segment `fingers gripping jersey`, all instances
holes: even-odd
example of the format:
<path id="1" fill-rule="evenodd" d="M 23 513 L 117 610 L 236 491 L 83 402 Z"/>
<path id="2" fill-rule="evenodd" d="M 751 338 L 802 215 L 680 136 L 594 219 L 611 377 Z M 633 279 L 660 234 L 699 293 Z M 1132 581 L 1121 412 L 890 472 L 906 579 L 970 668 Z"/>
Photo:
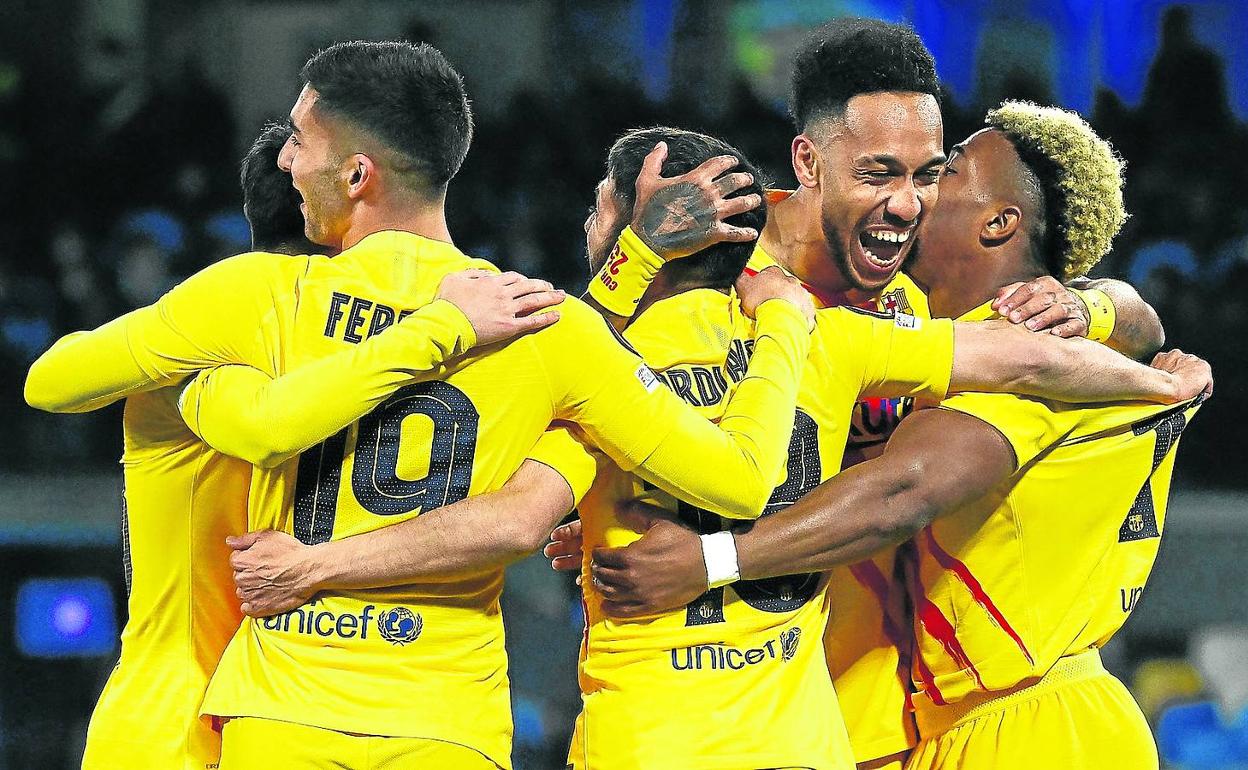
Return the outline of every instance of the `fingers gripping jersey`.
<path id="1" fill-rule="evenodd" d="M 438 380 L 403 385 L 376 404 L 380 387 L 404 367 L 386 363 L 380 379 L 343 371 L 338 396 L 327 395 L 321 409 L 345 415 L 346 428 L 292 460 L 254 471 L 249 494 L 249 529 L 282 529 L 309 543 L 365 532 L 504 484 L 552 419 L 573 421 L 625 468 L 643 468 L 667 485 L 683 470 L 697 498 L 717 504 L 737 489 L 754 496 L 780 465 L 788 435 L 759 427 L 791 422 L 797 375 L 807 344 L 801 316 L 783 303 L 768 303 L 769 335 L 732 410 L 718 430 L 649 378 L 639 358 L 618 345 L 597 313 L 571 299 L 562 305 L 559 323 L 510 343 L 477 350 L 440 370 Z M 477 576 L 378 591 L 326 595 L 285 615 L 244 623 L 225 653 L 205 699 L 204 713 L 222 716 L 255 716 L 366 734 L 430 738 L 468 745 L 503 766 L 509 765 L 509 699 L 498 600 L 502 571 L 488 571 Z M 139 368 L 162 376 L 239 362 L 275 378 L 361 345 L 431 302 L 445 274 L 480 264 L 449 246 L 403 232 L 373 234 L 336 258 L 249 255 L 226 261 L 189 280 L 136 319 L 132 334 Z M 203 417 L 221 412 L 196 399 L 213 397 L 213 386 L 188 387 L 183 413 Z M 706 467 L 732 467 L 733 485 L 712 484 Z M 273 424 L 273 433 L 299 433 L 286 424 Z M 219 427 L 199 421 L 196 427 L 211 436 Z"/>
<path id="2" fill-rule="evenodd" d="M 572 749 L 574 765 L 595 768 L 851 767 L 853 763 L 819 641 L 827 618 L 824 575 L 810 574 L 741 582 L 707 592 L 684 609 L 645 620 L 622 622 L 605 617 L 591 581 L 585 577 L 588 629 L 582 653 L 581 682 L 585 702 Z M 853 404 L 862 392 L 931 396 L 947 389 L 952 357 L 951 328 L 946 321 L 916 331 L 846 309 L 819 311 L 812 349 L 803 378 L 786 470 L 762 515 L 787 507 L 840 469 Z M 717 417 L 749 360 L 753 327 L 728 296 L 712 290 L 693 290 L 654 304 L 625 333 L 670 389 L 708 416 Z M 638 479 L 605 463 L 580 506 L 587 555 L 598 545 L 621 546 L 639 537 L 615 515 L 615 503 L 641 495 L 661 503 L 704 532 L 719 531 L 731 522 L 647 489 Z M 560 458 L 538 458 L 562 471 Z"/>

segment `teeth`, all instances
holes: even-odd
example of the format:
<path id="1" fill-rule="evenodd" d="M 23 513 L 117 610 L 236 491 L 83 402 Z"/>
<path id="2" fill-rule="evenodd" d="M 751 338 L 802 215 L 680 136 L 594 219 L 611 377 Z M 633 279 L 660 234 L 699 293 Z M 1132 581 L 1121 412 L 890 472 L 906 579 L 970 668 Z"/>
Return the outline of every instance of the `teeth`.
<path id="1" fill-rule="evenodd" d="M 889 231 L 868 232 L 870 237 L 883 242 L 899 243 L 904 243 L 909 239 L 909 231 L 900 233 Z"/>

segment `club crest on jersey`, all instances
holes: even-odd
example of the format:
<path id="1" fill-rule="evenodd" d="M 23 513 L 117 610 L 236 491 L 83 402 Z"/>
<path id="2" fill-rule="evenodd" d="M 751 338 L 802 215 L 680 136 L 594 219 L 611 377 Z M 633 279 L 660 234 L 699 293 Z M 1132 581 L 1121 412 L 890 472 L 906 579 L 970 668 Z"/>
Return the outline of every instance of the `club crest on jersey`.
<path id="1" fill-rule="evenodd" d="M 904 288 L 898 288 L 881 295 L 879 301 L 880 307 L 887 312 L 900 313 L 913 315 L 913 310 L 907 299 Z"/>
<path id="2" fill-rule="evenodd" d="M 380 615 L 377 619 L 377 626 L 383 638 L 397 646 L 401 646 L 416 640 L 420 635 L 423 629 L 423 617 L 418 613 L 414 613 L 405 607 L 393 607 Z"/>
<path id="3" fill-rule="evenodd" d="M 801 629 L 796 627 L 785 630 L 781 633 L 780 637 L 782 657 L 785 662 L 792 660 L 796 653 L 800 639 Z"/>

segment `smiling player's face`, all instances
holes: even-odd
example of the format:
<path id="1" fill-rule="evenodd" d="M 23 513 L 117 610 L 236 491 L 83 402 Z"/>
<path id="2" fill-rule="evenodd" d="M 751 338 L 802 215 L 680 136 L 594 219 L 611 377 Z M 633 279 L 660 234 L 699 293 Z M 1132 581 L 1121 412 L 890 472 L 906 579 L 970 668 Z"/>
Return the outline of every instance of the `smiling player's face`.
<path id="1" fill-rule="evenodd" d="M 312 242 L 340 250 L 348 224 L 348 200 L 340 163 L 334 150 L 334 131 L 330 120 L 316 106 L 317 92 L 306 85 L 290 113 L 292 133 L 278 157 L 278 167 L 291 174 L 293 185 L 303 200 L 300 208 L 305 220 L 305 234 Z"/>
<path id="2" fill-rule="evenodd" d="M 930 94 L 882 92 L 855 96 L 848 101 L 844 116 L 820 122 L 808 135 L 817 152 L 817 173 L 822 203 L 822 228 L 830 252 L 850 288 L 874 292 L 884 287 L 901 268 L 912 247 L 915 229 L 937 200 L 937 178 L 943 161 L 943 128 L 938 103 Z"/>

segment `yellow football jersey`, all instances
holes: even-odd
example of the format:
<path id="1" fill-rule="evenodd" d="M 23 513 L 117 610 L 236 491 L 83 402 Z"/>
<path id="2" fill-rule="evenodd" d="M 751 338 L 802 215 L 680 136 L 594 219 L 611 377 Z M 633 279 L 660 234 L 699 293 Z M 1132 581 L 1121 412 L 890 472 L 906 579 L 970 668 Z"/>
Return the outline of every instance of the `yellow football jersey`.
<path id="1" fill-rule="evenodd" d="M 911 655 L 910 608 L 895 549 L 890 548 L 861 563 L 831 569 L 828 582 L 829 619 L 824 635 L 826 657 L 856 761 L 864 762 L 910 749 L 917 741 L 917 729 L 909 706 Z M 914 408 L 911 398 L 867 398 L 855 403 L 842 467 L 849 467 L 877 455 L 903 416 Z M 885 288 L 875 303 L 877 310 L 931 319 L 926 294 L 904 273 L 899 273 Z M 779 264 L 759 246 L 746 268 L 753 273 Z M 824 295 L 807 286 L 818 306 L 844 302 L 844 298 Z M 774 203 L 789 193 L 770 191 L 769 200 Z"/>
<path id="2" fill-rule="evenodd" d="M 225 536 L 244 532 L 251 465 L 211 450 L 188 429 L 177 411 L 177 386 L 130 396 L 124 410 L 124 550 L 128 598 L 128 620 L 121 636 L 121 653 L 91 717 L 83 762 L 84 770 L 104 770 L 136 766 L 201 770 L 216 767 L 220 753 L 220 734 L 198 713 L 210 676 L 241 619 L 233 587 Z"/>
<path id="3" fill-rule="evenodd" d="M 1074 406 L 1003 394 L 961 394 L 940 405 L 978 417 L 999 430 L 1014 450 L 1018 470 L 982 501 L 932 523 L 903 548 L 915 606 L 914 702 L 923 725 L 922 711 L 955 703 L 972 693 L 1004 690 L 1045 674 L 1061 658 L 1102 646 L 1122 626 L 1143 591 L 1163 532 L 1176 444 L 1199 401 L 1177 406 L 1141 405 Z M 962 320 L 982 320 L 995 315 L 987 303 L 965 315 Z"/>
<path id="4" fill-rule="evenodd" d="M 412 382 L 385 396 L 382 385 L 413 373 L 393 364 L 378 378 L 342 371 L 341 392 L 326 396 L 322 411 L 365 416 L 294 459 L 253 472 L 249 496 L 249 529 L 277 528 L 312 544 L 365 532 L 503 485 L 553 419 L 575 422 L 618 463 L 670 488 L 685 489 L 693 499 L 736 511 L 738 498 L 758 496 L 780 472 L 789 435 L 771 426 L 791 423 L 798 378 L 808 344 L 804 318 L 787 302 L 764 302 L 758 313 L 772 333 L 760 338 L 754 363 L 719 429 L 692 411 L 659 383 L 638 357 L 621 346 L 600 317 L 578 300 L 560 305 L 561 320 L 543 331 L 476 351 L 438 369 L 436 381 Z M 263 717 L 355 733 L 438 739 L 468 746 L 509 767 L 511 722 L 498 597 L 503 573 L 493 569 L 478 576 L 376 591 L 324 595 L 303 607 L 263 621 L 245 620 L 218 665 L 203 706 L 205 715 Z M 245 364 L 276 377 L 342 354 L 376 334 L 397 335 L 408 312 L 430 305 L 445 274 L 486 263 L 466 257 L 452 246 L 400 231 L 373 234 L 335 258 L 250 254 L 224 261 L 182 283 L 155 305 L 122 320 L 136 364 L 156 382 L 218 364 Z M 199 399 L 214 397 L 210 371 L 184 392 L 183 417 L 213 413 Z M 732 469 L 728 484 L 706 472 L 714 466 Z M 297 432 L 299 426 L 277 423 L 266 427 L 274 433 Z M 213 426 L 188 418 L 203 436 Z"/>
<path id="5" fill-rule="evenodd" d="M 647 490 L 646 485 L 604 461 L 594 484 L 579 507 L 584 526 L 586 629 L 580 672 L 583 703 L 570 756 L 575 767 L 618 768 L 852 767 L 854 763 L 819 640 L 827 620 L 824 574 L 809 574 L 741 582 L 709 591 L 684 609 L 641 620 L 621 621 L 606 617 L 587 573 L 593 547 L 624 545 L 640 537 L 617 519 L 615 504 L 641 495 L 657 499 L 705 533 L 729 526 L 722 518 Z M 786 473 L 762 515 L 785 508 L 840 470 L 854 402 L 864 393 L 937 397 L 947 389 L 952 363 L 952 326 L 950 321 L 926 322 L 915 329 L 858 309 L 820 310 L 801 389 Z M 752 348 L 753 325 L 727 295 L 701 288 L 654 303 L 624 334 L 675 393 L 713 419 L 721 415 L 725 398 L 742 376 Z M 562 471 L 561 459 L 537 453 L 538 458 Z"/>

